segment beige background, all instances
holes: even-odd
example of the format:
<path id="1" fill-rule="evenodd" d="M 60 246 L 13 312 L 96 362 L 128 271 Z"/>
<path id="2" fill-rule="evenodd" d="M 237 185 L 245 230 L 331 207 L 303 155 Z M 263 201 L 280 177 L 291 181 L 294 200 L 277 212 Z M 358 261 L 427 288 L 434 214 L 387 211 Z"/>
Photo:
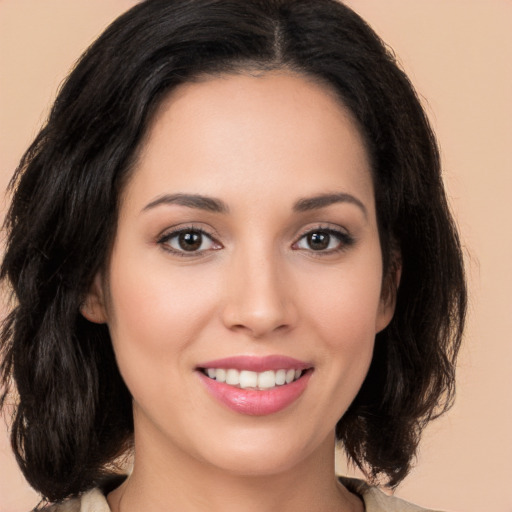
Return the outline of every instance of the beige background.
<path id="1" fill-rule="evenodd" d="M 451 412 L 428 429 L 422 443 L 416 468 L 396 494 L 428 507 L 461 512 L 512 512 L 512 441 L 512 399 L 510 369 L 512 365 L 512 203 L 512 0 L 349 0 L 351 4 L 394 49 L 420 92 L 441 142 L 446 184 L 465 245 L 471 294 L 469 323 L 458 375 L 458 400 Z M 3 191 L 23 151 L 36 133 L 66 72 L 81 52 L 115 16 L 133 4 L 134 0 L 0 0 L 0 187 Z M 9 450 L 5 425 L 0 421 L 0 512 L 19 512 L 29 510 L 37 501 L 37 497 L 20 476 Z"/>

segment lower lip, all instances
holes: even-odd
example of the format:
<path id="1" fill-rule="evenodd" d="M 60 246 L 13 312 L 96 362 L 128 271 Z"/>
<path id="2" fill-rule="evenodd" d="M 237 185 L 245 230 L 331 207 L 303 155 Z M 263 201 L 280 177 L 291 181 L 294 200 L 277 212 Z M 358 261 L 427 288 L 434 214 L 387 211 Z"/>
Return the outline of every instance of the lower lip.
<path id="1" fill-rule="evenodd" d="M 261 416 L 273 414 L 283 410 L 296 401 L 303 393 L 307 385 L 312 372 L 308 371 L 300 378 L 292 383 L 276 387 L 266 390 L 242 389 L 223 383 L 217 381 L 208 377 L 199 370 L 198 374 L 209 392 L 214 398 L 235 412 L 247 415 L 257 416 Z"/>

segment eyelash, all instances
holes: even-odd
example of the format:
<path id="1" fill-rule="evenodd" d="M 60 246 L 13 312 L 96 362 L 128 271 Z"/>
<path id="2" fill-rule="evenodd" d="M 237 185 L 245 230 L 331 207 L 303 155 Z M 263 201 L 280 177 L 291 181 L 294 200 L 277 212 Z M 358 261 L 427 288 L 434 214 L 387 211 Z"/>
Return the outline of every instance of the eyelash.
<path id="1" fill-rule="evenodd" d="M 181 257 L 196 257 L 209 250 L 217 250 L 223 247 L 211 234 L 202 229 L 192 226 L 188 226 L 186 227 L 182 227 L 164 234 L 158 238 L 157 242 L 165 251 Z M 201 236 L 201 246 L 204 242 L 204 238 L 209 239 L 216 247 L 212 249 L 205 249 L 198 251 L 189 251 L 172 248 L 169 244 L 173 239 L 177 238 L 181 235 L 188 234 L 193 234 Z"/>
<path id="2" fill-rule="evenodd" d="M 192 226 L 186 226 L 166 233 L 157 239 L 157 244 L 161 246 L 165 251 L 181 257 L 196 257 L 212 250 L 219 250 L 223 246 L 214 237 L 203 229 Z M 296 250 L 304 250 L 309 251 L 317 257 L 327 256 L 345 251 L 355 243 L 355 238 L 346 232 L 328 227 L 319 226 L 308 230 L 298 237 L 297 241 L 292 244 L 292 248 Z M 203 245 L 205 238 L 209 239 L 216 247 L 200 250 L 195 250 L 189 251 L 172 248 L 169 244 L 173 239 L 177 239 L 181 235 L 186 234 L 192 234 L 201 236 L 200 245 Z M 332 236 L 338 240 L 338 246 L 334 248 L 324 250 L 324 249 L 317 250 L 310 248 L 301 248 L 297 245 L 309 236 L 318 235 L 328 235 L 328 242 L 330 245 Z"/>
<path id="3" fill-rule="evenodd" d="M 319 226 L 304 232 L 292 246 L 296 246 L 303 240 L 309 236 L 321 234 L 336 238 L 339 242 L 337 247 L 325 250 L 315 250 L 311 248 L 303 250 L 309 250 L 314 256 L 319 257 L 327 256 L 340 253 L 346 250 L 353 245 L 356 241 L 354 237 L 345 231 L 343 231 L 329 227 Z"/>

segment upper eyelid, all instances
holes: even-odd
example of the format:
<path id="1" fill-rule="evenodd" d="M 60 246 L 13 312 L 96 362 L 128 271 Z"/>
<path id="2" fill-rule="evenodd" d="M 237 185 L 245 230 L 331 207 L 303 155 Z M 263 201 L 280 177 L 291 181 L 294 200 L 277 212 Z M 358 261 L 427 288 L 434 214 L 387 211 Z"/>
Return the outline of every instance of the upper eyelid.
<path id="1" fill-rule="evenodd" d="M 205 227 L 198 225 L 194 223 L 186 223 L 164 229 L 156 237 L 157 241 L 161 240 L 165 238 L 169 238 L 183 232 L 193 231 L 198 232 L 202 234 L 207 236 L 213 240 L 218 241 L 218 235 L 215 230 L 211 229 L 206 229 Z"/>
<path id="2" fill-rule="evenodd" d="M 211 240 L 215 244 L 219 245 L 223 245 L 214 234 L 202 228 L 195 226 L 185 226 L 187 227 L 171 228 L 165 230 L 159 234 L 156 238 L 156 243 L 161 244 L 165 243 L 174 238 L 178 236 L 182 233 L 193 232 L 197 232 Z M 191 255 L 193 254 L 191 251 Z"/>
<path id="3" fill-rule="evenodd" d="M 307 227 L 300 231 L 296 238 L 297 241 L 312 232 L 319 231 L 325 231 L 330 233 L 339 234 L 344 236 L 353 237 L 349 230 L 340 226 L 336 225 L 336 226 L 324 224 L 318 224 L 318 225 Z"/>

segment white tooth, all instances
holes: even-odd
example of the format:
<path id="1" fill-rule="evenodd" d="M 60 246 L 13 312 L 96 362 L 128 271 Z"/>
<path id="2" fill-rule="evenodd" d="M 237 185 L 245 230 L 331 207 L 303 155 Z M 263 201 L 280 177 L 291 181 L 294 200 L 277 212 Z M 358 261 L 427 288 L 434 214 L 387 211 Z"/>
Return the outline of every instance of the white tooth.
<path id="1" fill-rule="evenodd" d="M 296 370 L 295 373 L 294 377 L 296 381 L 296 379 L 297 379 L 301 376 L 302 372 L 301 370 Z"/>
<path id="2" fill-rule="evenodd" d="M 275 381 L 276 385 L 284 385 L 286 381 L 286 370 L 282 369 L 281 369 L 277 371 L 276 372 L 275 377 Z"/>
<path id="3" fill-rule="evenodd" d="M 216 370 L 213 368 L 208 368 L 207 370 L 207 374 L 210 378 L 215 379 L 216 374 Z"/>
<path id="4" fill-rule="evenodd" d="M 288 385 L 290 383 L 294 380 L 295 376 L 295 371 L 294 369 L 290 369 L 286 372 L 286 376 L 285 380 Z"/>
<path id="5" fill-rule="evenodd" d="M 258 379 L 258 375 L 256 372 L 244 370 L 240 372 L 239 379 L 239 383 L 241 388 L 248 388 L 250 387 L 255 388 L 257 387 Z"/>
<path id="6" fill-rule="evenodd" d="M 220 382 L 225 382 L 226 380 L 226 370 L 224 369 L 216 369 L 216 380 Z"/>
<path id="7" fill-rule="evenodd" d="M 226 383 L 230 385 L 239 385 L 240 381 L 239 375 L 239 371 L 235 369 L 228 369 L 226 373 Z"/>
<path id="8" fill-rule="evenodd" d="M 270 370 L 258 374 L 258 387 L 262 389 L 267 389 L 275 387 L 276 383 L 275 372 Z"/>

